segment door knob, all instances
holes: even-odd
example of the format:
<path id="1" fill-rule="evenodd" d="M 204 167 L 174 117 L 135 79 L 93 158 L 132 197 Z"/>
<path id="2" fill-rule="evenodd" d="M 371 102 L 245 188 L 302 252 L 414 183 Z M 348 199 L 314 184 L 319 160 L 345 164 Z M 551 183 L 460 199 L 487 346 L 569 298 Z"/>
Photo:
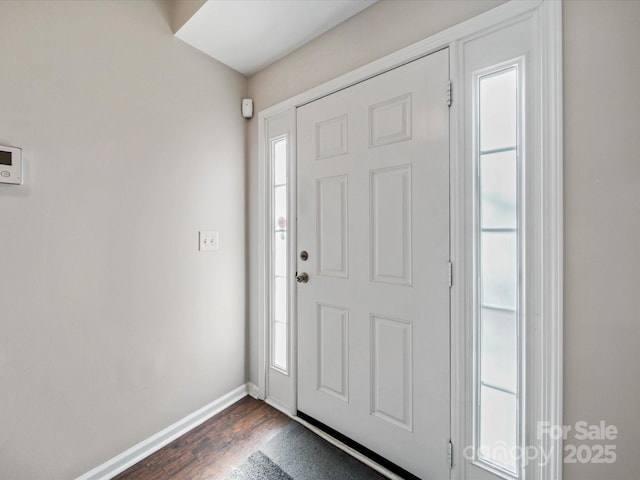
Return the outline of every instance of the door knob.
<path id="1" fill-rule="evenodd" d="M 307 283 L 309 279 L 308 273 L 304 272 L 296 276 L 296 281 L 299 283 Z"/>

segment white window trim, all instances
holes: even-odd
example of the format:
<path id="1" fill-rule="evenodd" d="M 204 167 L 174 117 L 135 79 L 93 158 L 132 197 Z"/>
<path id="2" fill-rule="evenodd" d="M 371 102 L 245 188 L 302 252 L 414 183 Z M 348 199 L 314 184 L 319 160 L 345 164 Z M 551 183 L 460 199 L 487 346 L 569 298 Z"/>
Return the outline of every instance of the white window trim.
<path id="1" fill-rule="evenodd" d="M 562 425 L 562 320 L 563 280 L 562 131 L 562 63 L 561 18 L 562 2 L 554 0 L 547 0 L 533 10 L 488 24 L 477 32 L 494 28 L 519 16 L 535 16 L 537 28 L 536 36 L 541 78 L 532 88 L 538 91 L 536 121 L 540 126 L 539 135 L 527 141 L 537 143 L 535 148 L 541 159 L 535 178 L 528 178 L 536 187 L 535 194 L 541 208 L 528 211 L 531 220 L 540 227 L 541 245 L 531 245 L 537 254 L 535 267 L 529 264 L 536 277 L 529 279 L 529 288 L 539 288 L 530 311 L 535 311 L 535 329 L 527 331 L 528 341 L 526 402 L 527 432 L 526 444 L 536 447 L 539 451 L 552 452 L 549 463 L 543 467 L 532 461 L 527 470 L 527 479 L 553 480 L 562 478 L 562 439 L 536 438 L 537 421 L 547 422 L 551 425 Z M 452 233 L 452 261 L 454 265 L 454 276 L 459 280 L 452 290 L 452 436 L 454 444 L 454 466 L 451 479 L 463 479 L 467 476 L 464 447 L 473 444 L 473 431 L 471 427 L 473 416 L 469 388 L 473 388 L 473 369 L 469 367 L 468 352 L 473 352 L 473 302 L 466 301 L 473 296 L 473 258 L 469 257 L 474 236 L 474 226 L 467 216 L 470 199 L 464 196 L 469 192 L 468 164 L 464 160 L 464 140 L 465 122 L 462 101 L 452 111 Z M 454 43 L 453 84 L 463 85 L 463 62 L 460 43 Z"/>
<path id="2" fill-rule="evenodd" d="M 462 479 L 464 474 L 462 458 L 467 432 L 466 390 L 473 385 L 467 375 L 465 352 L 472 347 L 467 330 L 468 310 L 473 303 L 467 301 L 472 292 L 467 291 L 469 258 L 465 257 L 465 238 L 470 233 L 464 221 L 466 204 L 462 140 L 461 135 L 464 120 L 460 103 L 456 101 L 456 86 L 462 84 L 458 40 L 534 11 L 540 20 L 538 34 L 542 73 L 540 110 L 542 128 L 540 142 L 542 158 L 540 185 L 543 205 L 539 213 L 543 236 L 539 283 L 541 287 L 538 335 L 534 340 L 535 358 L 541 360 L 532 366 L 532 382 L 539 393 L 528 402 L 528 415 L 551 425 L 562 425 L 563 299 L 563 228 L 562 89 L 562 2 L 558 0 L 513 0 L 491 10 L 262 111 L 258 115 L 259 142 L 258 203 L 258 293 L 257 297 L 258 331 L 258 398 L 265 398 L 268 355 L 266 332 L 268 298 L 266 288 L 267 235 L 269 231 L 266 224 L 267 213 L 266 142 L 266 123 L 269 118 L 290 111 L 295 119 L 295 108 L 446 47 L 452 52 L 451 75 L 454 88 L 451 115 L 451 245 L 454 280 L 451 301 L 451 386 L 451 437 L 454 445 L 452 479 Z M 562 480 L 562 440 L 544 437 L 535 445 L 547 452 L 554 452 L 548 464 L 534 472 L 528 479 L 545 480 Z M 290 311 L 295 312 L 296 296 L 290 295 Z M 292 332 L 296 331 L 296 317 L 290 317 Z M 290 358 L 293 366 L 296 359 L 294 345 Z M 291 217 L 290 228 L 295 233 L 295 217 Z M 292 258 L 297 250 L 292 238 Z M 295 406 L 288 412 L 295 414 Z"/>
<path id="3" fill-rule="evenodd" d="M 294 414 L 296 406 L 297 371 L 295 338 L 297 338 L 296 324 L 293 319 L 296 311 L 295 295 L 296 241 L 297 226 L 295 222 L 296 202 L 296 184 L 292 179 L 296 179 L 296 159 L 295 110 L 288 109 L 260 120 L 259 129 L 260 146 L 259 185 L 259 221 L 260 248 L 258 261 L 259 315 L 258 333 L 259 337 L 259 381 L 256 396 L 267 401 L 277 408 Z M 273 287 L 271 250 L 274 219 L 272 212 L 273 204 L 272 141 L 281 138 L 287 138 L 287 161 L 288 165 L 287 184 L 287 236 L 289 245 L 287 275 L 288 283 L 287 328 L 288 344 L 286 372 L 272 364 L 272 330 L 270 324 L 273 312 L 272 303 Z M 269 381 L 269 374 L 279 377 L 277 381 Z M 270 395 L 270 385 L 277 391 L 277 395 Z"/>
<path id="4" fill-rule="evenodd" d="M 269 283 L 269 297 L 270 301 L 269 316 L 270 332 L 268 340 L 269 352 L 269 367 L 286 376 L 289 376 L 291 372 L 291 353 L 288 347 L 286 353 L 285 367 L 281 367 L 275 363 L 275 353 L 272 348 L 275 342 L 275 329 L 272 327 L 275 319 L 275 303 L 273 299 L 275 287 L 274 286 L 274 258 L 269 258 L 267 263 Z M 268 176 L 270 180 L 270 194 L 267 199 L 269 203 L 268 208 L 269 215 L 268 220 L 271 230 L 271 234 L 267 239 L 268 244 L 267 249 L 273 251 L 273 226 L 275 225 L 274 210 L 274 165 L 275 143 L 283 140 L 286 142 L 287 158 L 287 164 L 290 163 L 291 157 L 289 152 L 291 143 L 291 136 L 289 132 L 277 135 L 268 138 L 269 147 Z M 289 336 L 290 330 L 290 319 L 292 312 L 287 310 L 287 336 Z M 289 279 L 291 261 L 287 258 L 287 279 Z M 288 247 L 290 241 L 289 232 L 287 227 L 286 235 Z M 292 204 L 287 197 L 287 211 Z M 289 192 L 289 179 L 287 178 L 287 196 Z M 287 177 L 289 176 L 290 168 L 287 168 Z M 287 220 L 292 216 L 287 212 Z M 289 298 L 290 292 L 287 292 L 287 299 Z M 290 282 L 286 285 L 290 288 Z"/>
<path id="5" fill-rule="evenodd" d="M 517 390 L 518 395 L 517 412 L 524 411 L 523 385 L 524 381 L 522 352 L 526 349 L 522 318 L 524 314 L 522 310 L 524 290 L 522 253 L 525 253 L 526 245 L 525 209 L 522 201 L 523 183 L 522 160 L 526 157 L 524 141 L 526 126 L 526 119 L 524 113 L 524 100 L 522 86 L 526 83 L 523 78 L 525 71 L 525 58 L 521 56 L 474 72 L 472 82 L 472 124 L 478 129 L 480 125 L 479 108 L 479 82 L 481 77 L 494 75 L 502 71 L 514 68 L 517 73 L 517 110 L 518 123 L 516 147 L 518 167 L 517 168 L 517 216 L 518 220 L 516 225 L 518 270 L 516 320 L 518 324 L 517 341 L 518 345 Z M 474 292 L 473 301 L 473 357 L 472 432 L 472 440 L 466 442 L 465 446 L 473 444 L 475 448 L 473 462 L 477 466 L 504 478 L 514 478 L 507 469 L 479 457 L 477 448 L 480 442 L 479 418 L 481 414 L 479 399 L 481 392 L 479 381 L 480 372 L 479 367 L 481 343 L 479 329 L 480 325 L 479 318 L 482 302 L 479 295 L 480 256 L 481 225 L 480 220 L 480 191 L 479 174 L 481 156 L 480 151 L 480 142 L 477 131 L 473 133 L 471 161 L 474 167 L 469 168 L 469 164 L 465 163 L 465 171 L 471 174 L 473 181 L 473 199 L 471 205 L 473 220 L 472 224 L 473 238 L 467 239 L 473 243 L 475 255 L 472 278 Z M 517 446 L 525 444 L 522 432 L 524 426 L 518 413 L 517 418 Z M 521 460 L 516 461 L 516 472 L 521 469 Z"/>

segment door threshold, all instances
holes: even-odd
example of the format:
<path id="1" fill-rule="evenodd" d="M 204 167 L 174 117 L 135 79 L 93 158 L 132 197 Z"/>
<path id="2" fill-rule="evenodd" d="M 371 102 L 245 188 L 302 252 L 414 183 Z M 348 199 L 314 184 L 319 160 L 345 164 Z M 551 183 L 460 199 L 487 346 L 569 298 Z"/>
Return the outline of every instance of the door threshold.
<path id="1" fill-rule="evenodd" d="M 318 435 L 322 438 L 351 456 L 388 478 L 394 480 L 420 480 L 419 478 L 383 457 L 328 426 L 301 411 L 297 411 L 297 415 L 292 416 L 293 419 Z"/>

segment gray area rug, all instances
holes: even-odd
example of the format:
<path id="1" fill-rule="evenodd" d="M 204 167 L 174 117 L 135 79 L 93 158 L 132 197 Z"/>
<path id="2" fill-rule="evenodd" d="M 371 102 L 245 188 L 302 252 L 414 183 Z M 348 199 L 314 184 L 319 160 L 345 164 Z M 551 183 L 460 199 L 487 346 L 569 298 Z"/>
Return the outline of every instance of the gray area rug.
<path id="1" fill-rule="evenodd" d="M 253 454 L 226 478 L 226 480 L 286 479 L 297 480 L 361 480 L 386 479 L 384 477 L 315 434 L 298 423 L 294 422 L 286 427 L 260 450 Z"/>
<path id="2" fill-rule="evenodd" d="M 226 478 L 226 480 L 247 480 L 251 479 L 260 480 L 291 480 L 293 479 L 265 455 L 258 450 L 249 457 Z"/>

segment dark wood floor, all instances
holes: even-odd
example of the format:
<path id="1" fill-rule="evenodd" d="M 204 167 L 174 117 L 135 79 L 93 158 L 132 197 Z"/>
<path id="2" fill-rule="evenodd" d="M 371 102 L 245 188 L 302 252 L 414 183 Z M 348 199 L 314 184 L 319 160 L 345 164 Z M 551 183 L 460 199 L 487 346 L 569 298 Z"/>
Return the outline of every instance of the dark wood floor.
<path id="1" fill-rule="evenodd" d="M 184 435 L 114 478 L 114 480 L 159 480 L 163 479 L 182 480 L 211 480 L 223 478 L 251 454 L 272 438 L 283 428 L 291 422 L 290 418 L 261 401 L 246 397 L 198 427 Z"/>

